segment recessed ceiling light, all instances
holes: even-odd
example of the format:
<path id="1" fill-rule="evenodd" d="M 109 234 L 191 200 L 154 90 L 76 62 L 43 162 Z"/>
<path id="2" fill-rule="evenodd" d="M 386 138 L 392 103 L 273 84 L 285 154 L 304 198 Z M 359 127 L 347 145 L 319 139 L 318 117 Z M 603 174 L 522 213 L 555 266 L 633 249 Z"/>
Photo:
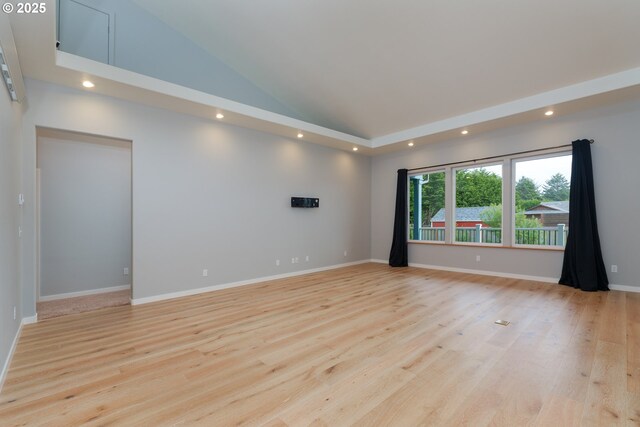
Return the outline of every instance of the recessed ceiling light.
<path id="1" fill-rule="evenodd" d="M 553 110 L 549 110 L 544 113 L 545 115 L 546 116 L 550 116 L 554 114 L 554 111 Z"/>
<path id="2" fill-rule="evenodd" d="M 82 84 L 85 88 L 93 88 L 95 86 L 94 83 L 88 80 L 84 80 Z"/>
<path id="3" fill-rule="evenodd" d="M 223 119 L 224 117 L 225 116 L 221 113 L 217 113 L 216 116 L 217 119 Z"/>
<path id="4" fill-rule="evenodd" d="M 469 131 L 465 129 L 466 130 L 462 130 L 461 133 L 462 135 L 466 135 L 470 132 Z"/>
<path id="5" fill-rule="evenodd" d="M 409 148 L 410 147 L 413 147 L 414 146 L 414 142 L 412 141 L 408 143 Z"/>
<path id="6" fill-rule="evenodd" d="M 297 135 L 298 138 L 303 138 L 304 136 L 300 131 Z"/>
<path id="7" fill-rule="evenodd" d="M 353 147 L 352 150 L 355 151 L 353 152 L 358 151 L 358 147 Z"/>

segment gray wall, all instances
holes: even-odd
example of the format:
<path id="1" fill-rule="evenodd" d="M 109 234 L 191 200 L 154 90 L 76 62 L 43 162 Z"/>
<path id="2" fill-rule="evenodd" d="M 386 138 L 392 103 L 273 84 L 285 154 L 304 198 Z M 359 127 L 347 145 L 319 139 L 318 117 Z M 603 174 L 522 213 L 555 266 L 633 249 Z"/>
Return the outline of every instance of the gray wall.
<path id="1" fill-rule="evenodd" d="M 372 258 L 387 260 L 391 242 L 395 197 L 396 169 L 418 167 L 496 155 L 502 155 L 518 151 L 562 145 L 580 138 L 592 138 L 596 140 L 592 150 L 599 229 L 604 258 L 611 284 L 640 286 L 640 265 L 637 261 L 637 255 L 640 251 L 640 231 L 636 217 L 640 211 L 640 199 L 636 196 L 640 175 L 638 164 L 640 157 L 640 101 L 593 110 L 569 116 L 554 118 L 527 125 L 508 128 L 489 133 L 446 141 L 416 149 L 375 157 L 372 162 Z M 409 244 L 409 261 L 413 263 L 552 278 L 559 278 L 563 253 L 551 251 Z M 618 273 L 610 273 L 611 264 L 618 264 Z M 481 255 L 481 262 L 476 262 L 476 255 Z"/>
<path id="2" fill-rule="evenodd" d="M 370 157 L 196 118 L 28 79 L 27 85 L 30 107 L 25 116 L 24 166 L 25 192 L 28 200 L 33 201 L 35 189 L 36 144 L 35 127 L 40 126 L 132 140 L 133 226 L 133 297 L 139 298 L 369 259 L 370 243 Z M 25 242 L 25 311 L 33 310 L 35 280 L 29 270 L 35 252 L 32 235 L 35 219 L 30 202 L 24 214 L 28 237 Z M 289 206 L 292 195 L 320 197 L 320 209 L 293 209 Z M 209 269 L 209 277 L 201 277 L 204 268 Z M 300 262 L 291 265 L 291 257 L 298 257 Z M 280 259 L 282 265 L 276 266 L 275 259 Z"/>
<path id="3" fill-rule="evenodd" d="M 74 0 L 113 15 L 112 31 L 116 34 L 112 46 L 115 66 L 253 106 L 299 119 L 305 119 L 296 112 L 287 107 L 221 61 L 170 27 L 129 0 Z M 84 28 L 93 28 L 100 23 L 88 23 L 84 19 L 75 39 L 85 39 Z M 67 49 L 63 43 L 60 49 L 76 55 L 74 49 Z M 97 13 L 96 19 L 105 16 Z"/>
<path id="4" fill-rule="evenodd" d="M 18 228 L 21 223 L 21 209 L 18 205 L 18 196 L 20 192 L 21 176 L 21 126 L 22 114 L 20 104 L 11 102 L 4 83 L 0 83 L 0 234 L 0 370 L 4 367 L 11 345 L 18 330 L 21 318 L 20 299 L 20 240 L 18 236 Z M 17 307 L 17 320 L 13 319 L 14 306 Z"/>
<path id="5" fill-rule="evenodd" d="M 130 284 L 130 276 L 124 276 L 123 268 L 131 269 L 131 143 L 127 141 L 112 140 L 59 132 L 53 133 L 46 131 L 38 137 L 37 159 L 41 182 L 40 200 L 41 296 L 47 296 L 126 285 Z"/>
<path id="6" fill-rule="evenodd" d="M 629 183 L 640 182 L 640 172 L 636 166 L 640 151 L 637 139 L 640 116 L 640 102 L 620 105 L 440 143 L 408 151 L 369 158 L 328 148 L 147 107 L 37 81 L 28 81 L 29 109 L 24 118 L 23 175 L 27 204 L 24 209 L 23 298 L 26 316 L 33 314 L 35 297 L 34 258 L 35 252 L 33 198 L 35 193 L 36 125 L 133 140 L 133 237 L 134 299 L 371 258 L 387 260 L 392 230 L 396 169 L 413 167 L 564 144 L 581 137 L 596 138 L 593 151 L 600 224 L 605 263 L 619 265 L 619 273 L 609 273 L 611 283 L 638 287 L 639 267 L 635 261 L 640 245 L 633 212 L 640 212 L 639 200 L 629 195 Z M 410 245 L 410 262 L 551 278 L 559 276 L 562 252 L 426 245 Z M 289 209 L 290 195 L 309 195 L 321 197 L 321 208 L 315 210 Z M 300 257 L 300 264 L 290 264 L 291 257 Z M 201 277 L 203 268 L 209 269 L 209 277 Z M 476 264 L 474 255 L 480 254 L 483 260 Z M 278 268 L 274 259 L 280 259 L 282 263 Z"/>

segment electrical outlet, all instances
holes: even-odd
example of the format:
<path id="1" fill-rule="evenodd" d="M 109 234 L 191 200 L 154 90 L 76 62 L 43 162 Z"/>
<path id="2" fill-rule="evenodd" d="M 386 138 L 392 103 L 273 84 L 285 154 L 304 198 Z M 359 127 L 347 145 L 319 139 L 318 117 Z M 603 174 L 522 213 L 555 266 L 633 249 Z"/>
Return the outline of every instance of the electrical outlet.
<path id="1" fill-rule="evenodd" d="M 123 274 L 126 276 L 129 275 L 129 268 L 124 268 L 123 270 Z"/>
<path id="2" fill-rule="evenodd" d="M 305 258 L 305 262 L 309 262 L 310 259 L 308 254 Z"/>
<path id="3" fill-rule="evenodd" d="M 23 231 L 21 226 L 19 226 L 18 229 L 18 237 L 21 238 L 22 236 Z"/>
<path id="4" fill-rule="evenodd" d="M 344 255 L 346 258 L 347 254 L 347 250 L 344 250 L 343 256 Z"/>
<path id="5" fill-rule="evenodd" d="M 476 255 L 476 262 L 480 262 L 481 260 L 481 259 L 480 255 Z"/>
<path id="6" fill-rule="evenodd" d="M 616 265 L 611 265 L 611 272 L 613 273 L 617 273 L 618 271 L 618 266 Z"/>
<path id="7" fill-rule="evenodd" d="M 278 259 L 277 258 L 275 262 L 276 266 L 280 266 L 280 260 Z"/>
<path id="8" fill-rule="evenodd" d="M 208 277 L 208 269 L 203 269 L 202 272 L 202 276 L 204 277 Z"/>
<path id="9" fill-rule="evenodd" d="M 291 259 L 291 263 L 294 264 L 295 263 L 295 259 L 293 256 Z"/>
<path id="10" fill-rule="evenodd" d="M 13 306 L 13 320 L 16 320 L 17 318 L 17 307 L 15 306 Z"/>

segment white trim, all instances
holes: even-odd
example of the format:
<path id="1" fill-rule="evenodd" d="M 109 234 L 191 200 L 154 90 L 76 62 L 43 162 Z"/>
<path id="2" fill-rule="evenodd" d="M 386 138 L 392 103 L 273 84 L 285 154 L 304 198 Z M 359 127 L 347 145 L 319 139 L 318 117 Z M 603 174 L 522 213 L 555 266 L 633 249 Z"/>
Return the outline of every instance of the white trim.
<path id="1" fill-rule="evenodd" d="M 51 295 L 46 296 L 42 296 L 39 298 L 39 302 L 50 301 L 62 299 L 69 298 L 99 294 L 118 291 L 127 290 L 131 289 L 131 285 L 123 285 L 121 286 L 117 286 L 97 289 L 82 291 Z"/>
<path id="2" fill-rule="evenodd" d="M 436 121 L 369 139 L 349 134 L 227 99 L 99 62 L 61 51 L 55 51 L 55 66 L 87 75 L 91 75 L 121 84 L 190 102 L 224 110 L 230 113 L 229 119 L 236 115 L 240 118 L 254 119 L 242 127 L 254 127 L 260 130 L 262 121 L 272 125 L 266 132 L 277 134 L 288 134 L 290 130 L 313 134 L 335 141 L 352 144 L 373 149 L 451 131 L 478 124 L 499 120 L 565 103 L 576 101 L 610 92 L 635 86 L 640 83 L 640 67 L 581 82 L 463 114 Z"/>
<path id="3" fill-rule="evenodd" d="M 30 324 L 37 323 L 37 313 L 36 315 L 29 317 L 22 318 L 22 319 L 15 336 L 0 374 L 0 392 L 1 392 L 14 354 L 21 335 L 22 329 L 24 325 Z"/>
<path id="4" fill-rule="evenodd" d="M 314 134 L 339 141 L 370 148 L 371 144 L 369 139 L 363 138 L 269 111 L 169 82 L 99 62 L 61 51 L 56 50 L 55 66 L 94 76 L 164 95 L 168 95 L 183 100 L 224 110 L 228 113 L 234 113 L 240 115 L 286 127 L 299 132 Z"/>
<path id="5" fill-rule="evenodd" d="M 515 163 L 536 160 L 541 160 L 545 159 L 572 155 L 572 147 L 553 147 L 546 149 L 540 149 L 540 151 L 536 150 L 541 154 L 527 153 L 518 154 L 510 156 L 511 160 Z M 515 175 L 515 169 L 513 174 Z M 545 202 L 541 202 L 542 205 Z"/>
<path id="6" fill-rule="evenodd" d="M 508 248 L 511 246 L 507 246 L 503 243 L 495 243 L 475 242 L 454 241 L 448 244 L 452 245 L 472 247 L 480 247 L 501 248 Z M 418 241 L 412 240 L 409 242 L 426 242 L 433 243 L 428 241 Z M 464 221 L 463 219 L 459 221 Z M 468 228 L 467 226 L 463 228 Z"/>
<path id="7" fill-rule="evenodd" d="M 511 165 L 510 169 L 511 173 L 511 195 L 512 199 L 510 203 L 511 209 L 511 239 L 512 247 L 519 248 L 540 248 L 542 245 L 520 244 L 516 244 L 516 205 L 515 201 L 516 195 L 516 174 L 517 164 L 523 162 L 555 158 L 567 156 L 572 156 L 572 148 L 564 148 L 558 147 L 550 150 L 538 155 L 525 154 L 513 156 L 510 159 Z M 558 250 L 564 251 L 565 247 L 558 245 L 549 245 L 548 249 L 554 248 Z M 503 207 L 507 206 L 504 202 Z M 539 203 L 543 204 L 544 202 Z"/>
<path id="8" fill-rule="evenodd" d="M 33 324 L 38 322 L 38 317 L 37 312 L 34 316 L 26 317 L 25 316 L 22 320 L 21 325 L 22 326 L 30 324 Z"/>
<path id="9" fill-rule="evenodd" d="M 558 283 L 558 279 L 549 277 L 524 275 L 491 271 L 487 271 L 440 266 L 414 263 L 408 263 L 412 267 L 430 269 L 447 271 L 465 273 L 501 277 L 536 281 L 548 283 Z M 640 286 L 632 286 L 626 285 L 610 284 L 609 287 L 610 290 L 620 291 L 636 293 L 640 293 Z M 371 259 L 370 262 L 375 263 L 388 264 L 388 261 L 379 259 Z"/>
<path id="10" fill-rule="evenodd" d="M 492 276 L 534 281 L 550 283 L 558 283 L 558 278 L 539 276 L 526 275 L 491 271 L 458 268 L 414 263 L 409 263 L 409 266 L 413 267 L 448 271 L 488 276 Z"/>
<path id="11" fill-rule="evenodd" d="M 372 262 L 367 259 L 358 261 L 299 271 L 270 276 L 261 277 L 247 280 L 216 285 L 182 291 L 174 292 L 147 297 L 131 299 L 131 305 L 138 305 L 199 294 L 209 292 L 225 289 L 248 285 L 274 280 L 298 276 L 318 272 L 356 265 Z"/>
<path id="12" fill-rule="evenodd" d="M 580 99 L 640 84 L 640 67 L 632 69 L 567 86 L 471 112 L 422 125 L 386 135 L 372 138 L 370 142 L 372 148 L 377 148 L 392 144 L 419 138 L 443 132 L 454 130 L 473 125 L 545 108 L 551 105 L 555 105 Z"/>
<path id="13" fill-rule="evenodd" d="M 609 286 L 610 290 L 620 291 L 636 293 L 640 293 L 640 287 L 638 286 L 621 285 L 615 284 L 610 284 Z"/>
<path id="14" fill-rule="evenodd" d="M 3 386 L 15 351 L 21 334 L 22 326 L 22 322 L 17 331 L 9 351 L 3 367 L 0 373 L 0 393 L 2 390 Z"/>
<path id="15" fill-rule="evenodd" d="M 441 266 L 416 263 L 409 263 L 410 267 L 439 270 L 463 273 L 510 278 L 543 282 L 550 283 L 557 283 L 559 279 L 550 277 L 525 275 L 501 272 L 467 269 L 452 267 Z M 388 261 L 376 259 L 372 259 L 369 261 L 377 263 L 388 264 Z M 617 284 L 612 286 L 618 286 Z M 639 292 L 640 288 L 638 288 Z"/>
<path id="16" fill-rule="evenodd" d="M 35 204 L 35 226 L 36 230 L 35 235 L 35 252 L 36 264 L 35 268 L 36 282 L 36 299 L 38 302 L 41 298 L 41 169 L 36 167 L 36 181 Z"/>

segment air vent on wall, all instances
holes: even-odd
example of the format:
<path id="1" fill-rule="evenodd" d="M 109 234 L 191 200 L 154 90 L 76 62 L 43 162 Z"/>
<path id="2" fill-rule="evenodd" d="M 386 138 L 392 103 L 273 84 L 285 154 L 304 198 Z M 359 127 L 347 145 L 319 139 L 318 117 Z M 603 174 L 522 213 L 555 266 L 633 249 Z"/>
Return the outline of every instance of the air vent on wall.
<path id="1" fill-rule="evenodd" d="M 18 101 L 17 93 L 14 87 L 13 80 L 10 75 L 9 68 L 5 60 L 4 52 L 0 46 L 0 70 L 3 79 L 11 97 L 12 101 Z"/>

